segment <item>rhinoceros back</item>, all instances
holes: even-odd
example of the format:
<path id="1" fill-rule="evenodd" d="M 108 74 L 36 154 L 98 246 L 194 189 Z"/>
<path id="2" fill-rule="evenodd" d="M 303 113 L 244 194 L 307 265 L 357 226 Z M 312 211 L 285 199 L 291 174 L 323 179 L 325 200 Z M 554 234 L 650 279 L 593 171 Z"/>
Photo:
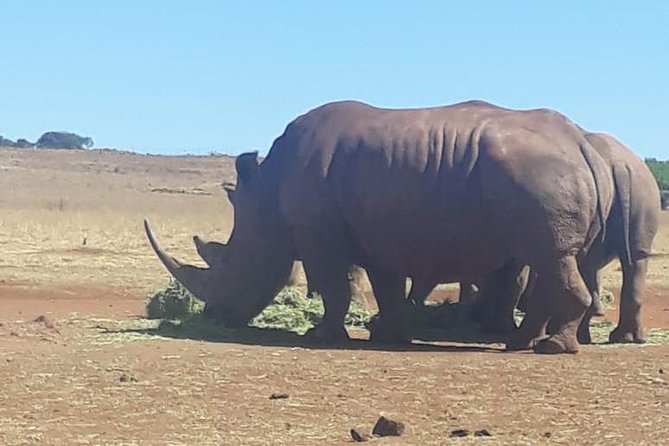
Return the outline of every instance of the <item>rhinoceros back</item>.
<path id="1" fill-rule="evenodd" d="M 529 148 L 522 144 L 517 147 L 505 133 L 516 131 L 553 132 L 574 148 L 567 152 L 571 163 L 580 163 L 588 169 L 578 146 L 582 141 L 570 140 L 572 128 L 553 116 L 543 117 L 527 112 L 517 112 L 481 102 L 469 102 L 446 107 L 399 110 L 380 109 L 356 102 L 341 102 L 322 106 L 296 119 L 276 141 L 263 165 L 263 170 L 275 183 L 281 213 L 291 228 L 318 227 L 325 233 L 345 234 L 357 257 L 364 260 L 380 261 L 390 268 L 410 272 L 430 267 L 449 270 L 460 276 L 469 272 L 496 266 L 515 253 L 517 240 L 522 236 L 522 207 L 516 196 L 482 189 L 497 187 L 482 180 L 481 159 L 486 158 L 498 167 L 497 171 L 512 182 L 526 174 L 523 158 Z M 505 207 L 515 207 L 520 220 L 512 238 L 502 226 L 513 224 L 512 220 L 504 220 Z M 520 190 L 539 198 L 542 192 L 530 190 L 533 185 L 521 185 Z M 487 197 L 508 201 L 502 204 L 490 204 Z M 489 151 L 495 144 L 498 158 L 492 160 Z M 554 157 L 555 162 L 571 169 L 562 159 Z M 575 203 L 568 203 L 568 212 L 574 212 Z M 584 183 L 593 183 L 589 171 Z M 587 190 L 588 199 L 595 195 L 594 190 Z M 537 157 L 542 153 L 538 147 L 532 155 Z"/>

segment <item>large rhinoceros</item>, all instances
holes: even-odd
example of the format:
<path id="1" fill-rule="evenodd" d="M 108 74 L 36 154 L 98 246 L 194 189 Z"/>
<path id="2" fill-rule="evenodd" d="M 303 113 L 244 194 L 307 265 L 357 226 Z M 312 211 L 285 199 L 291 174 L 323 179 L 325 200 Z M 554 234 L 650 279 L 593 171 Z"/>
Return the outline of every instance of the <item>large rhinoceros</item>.
<path id="1" fill-rule="evenodd" d="M 658 229 L 660 216 L 659 196 L 660 192 L 654 177 L 647 165 L 628 148 L 615 138 L 607 134 L 583 132 L 586 138 L 608 165 L 615 189 L 614 201 L 607 219 L 606 230 L 589 249 L 578 256 L 579 268 L 593 299 L 591 307 L 581 322 L 578 332 L 578 339 L 581 344 L 591 342 L 589 323 L 593 315 L 602 315 L 600 296 L 600 271 L 615 258 L 621 262 L 623 278 L 618 325 L 609 335 L 610 342 L 644 342 L 640 313 L 644 294 L 648 260 L 651 256 L 652 244 Z M 513 309 L 530 277 L 528 269 L 522 269 L 518 276 L 518 265 L 513 265 L 497 271 L 478 284 L 481 290 L 475 313 L 483 313 L 487 331 L 506 331 L 513 326 Z M 411 297 L 419 302 L 425 299 L 431 290 L 431 284 L 416 283 L 416 293 Z M 524 305 L 534 292 L 530 289 L 523 294 Z"/>
<path id="2" fill-rule="evenodd" d="M 322 294 L 326 311 L 322 322 L 308 333 L 316 340 L 329 342 L 345 339 L 344 317 L 350 302 L 348 273 L 352 263 L 365 267 L 379 305 L 379 320 L 372 332 L 372 340 L 392 341 L 405 340 L 405 277 L 420 277 L 436 282 L 471 281 L 512 261 L 530 264 L 540 274 L 536 286 L 543 310 L 526 319 L 506 348 L 528 348 L 550 317 L 558 322 L 559 329 L 549 338 L 537 343 L 534 350 L 545 353 L 575 352 L 578 348 L 576 329 L 592 299 L 577 268 L 576 255 L 591 245 L 602 230 L 612 201 L 613 188 L 605 163 L 576 126 L 561 114 L 548 110 L 514 111 L 478 101 L 424 109 L 380 109 L 359 102 L 349 101 L 325 104 L 295 119 L 273 143 L 268 155 L 259 166 L 256 153 L 242 154 L 236 160 L 237 188 L 228 192 L 234 207 L 234 227 L 227 246 L 225 260 L 214 268 L 200 268 L 177 261 L 160 249 L 146 224 L 146 232 L 155 252 L 175 278 L 206 303 L 205 313 L 231 325 L 245 324 L 266 307 L 286 281 L 295 259 L 302 260 L 310 283 Z"/>

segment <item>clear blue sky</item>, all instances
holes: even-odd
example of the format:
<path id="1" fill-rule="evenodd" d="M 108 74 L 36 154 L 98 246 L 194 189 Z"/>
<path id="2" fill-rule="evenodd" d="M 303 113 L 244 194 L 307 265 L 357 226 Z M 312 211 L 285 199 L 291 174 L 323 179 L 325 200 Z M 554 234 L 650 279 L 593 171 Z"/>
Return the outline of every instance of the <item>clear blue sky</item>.
<path id="1" fill-rule="evenodd" d="M 506 107 L 558 109 L 588 129 L 611 132 L 642 155 L 669 159 L 669 1 L 360 1 L 45 1 L 3 1 L 0 40 L 0 136 L 35 140 L 46 130 L 69 130 L 95 138 L 96 146 L 165 153 L 222 151 L 233 154 L 253 148 L 265 152 L 291 119 L 313 107 L 335 99 L 360 99 L 379 106 L 400 107 L 446 104 L 471 99 L 483 99 Z"/>

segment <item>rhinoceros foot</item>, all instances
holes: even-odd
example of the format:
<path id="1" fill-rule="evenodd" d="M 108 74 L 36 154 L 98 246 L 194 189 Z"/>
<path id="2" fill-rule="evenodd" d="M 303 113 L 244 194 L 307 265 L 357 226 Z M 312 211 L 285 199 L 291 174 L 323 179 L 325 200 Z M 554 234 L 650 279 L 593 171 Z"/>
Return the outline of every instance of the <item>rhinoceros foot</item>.
<path id="1" fill-rule="evenodd" d="M 589 325 L 589 320 L 584 320 L 579 327 L 577 333 L 577 338 L 578 342 L 582 345 L 587 345 L 592 343 L 592 340 Z"/>
<path id="2" fill-rule="evenodd" d="M 638 328 L 633 330 L 627 330 L 619 326 L 618 325 L 609 335 L 609 343 L 633 343 L 642 344 L 646 342 L 646 340 L 642 329 Z"/>
<path id="3" fill-rule="evenodd" d="M 345 343 L 349 341 L 349 337 L 346 329 L 342 326 L 337 327 L 321 324 L 309 330 L 305 334 L 305 339 L 311 343 L 326 345 L 339 344 Z"/>
<path id="4" fill-rule="evenodd" d="M 555 334 L 546 339 L 537 342 L 534 348 L 535 353 L 546 354 L 577 353 L 579 349 L 579 345 L 575 337 L 561 334 Z"/>
<path id="5" fill-rule="evenodd" d="M 532 340 L 528 341 L 524 340 L 516 339 L 512 336 L 507 342 L 505 346 L 505 350 L 510 352 L 515 351 L 520 351 L 529 350 L 533 350 L 538 340 Z"/>
<path id="6" fill-rule="evenodd" d="M 519 328 L 509 334 L 505 347 L 505 351 L 514 351 L 533 350 L 538 342 L 546 338 L 546 335 L 544 329 L 538 332 L 534 332 L 529 336 L 526 331 Z"/>
<path id="7" fill-rule="evenodd" d="M 515 322 L 512 316 L 505 316 L 503 317 L 491 317 L 479 324 L 479 329 L 484 333 L 492 334 L 510 338 L 517 329 Z"/>
<path id="8" fill-rule="evenodd" d="M 370 331 L 370 341 L 377 343 L 399 344 L 406 343 L 411 343 L 412 337 L 409 328 L 403 323 L 392 320 L 389 322 L 382 318 L 377 318 L 371 321 L 369 329 Z"/>

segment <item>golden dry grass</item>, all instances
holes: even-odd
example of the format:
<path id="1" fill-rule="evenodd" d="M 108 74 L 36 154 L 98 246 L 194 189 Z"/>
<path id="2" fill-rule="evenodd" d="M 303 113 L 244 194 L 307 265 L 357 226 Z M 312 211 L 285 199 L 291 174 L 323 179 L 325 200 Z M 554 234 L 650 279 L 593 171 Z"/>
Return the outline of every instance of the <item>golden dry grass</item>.
<path id="1" fill-rule="evenodd" d="M 143 218 L 149 218 L 165 247 L 190 260 L 196 260 L 190 239 L 194 233 L 217 239 L 227 239 L 231 224 L 231 208 L 220 187 L 221 181 L 232 181 L 231 159 L 227 157 L 182 157 L 176 158 L 125 154 L 109 151 L 46 151 L 1 149 L 0 154 L 0 244 L 3 254 L 0 260 L 0 273 L 5 280 L 39 283 L 78 283 L 131 284 L 149 290 L 165 282 L 166 276 L 148 248 L 142 226 Z"/>

